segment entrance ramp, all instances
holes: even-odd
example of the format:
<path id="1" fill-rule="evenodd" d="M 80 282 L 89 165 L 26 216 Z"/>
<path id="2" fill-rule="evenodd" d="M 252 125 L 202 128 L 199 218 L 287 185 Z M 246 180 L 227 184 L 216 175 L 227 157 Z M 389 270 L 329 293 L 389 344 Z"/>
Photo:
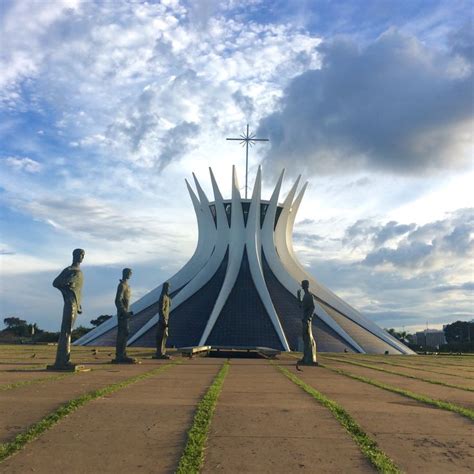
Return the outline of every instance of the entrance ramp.
<path id="1" fill-rule="evenodd" d="M 267 358 L 275 358 L 282 353 L 280 350 L 267 347 L 255 346 L 190 346 L 188 347 L 178 348 L 177 351 L 181 353 L 183 357 L 187 357 L 191 358 L 197 356 L 225 357 L 246 358 L 262 357 Z"/>

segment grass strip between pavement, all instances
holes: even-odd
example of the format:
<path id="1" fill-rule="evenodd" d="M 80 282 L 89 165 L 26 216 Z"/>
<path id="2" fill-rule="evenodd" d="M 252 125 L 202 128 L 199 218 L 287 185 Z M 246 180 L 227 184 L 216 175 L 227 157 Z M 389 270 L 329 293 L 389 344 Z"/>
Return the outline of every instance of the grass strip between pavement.
<path id="1" fill-rule="evenodd" d="M 350 373 L 342 369 L 331 367 L 320 363 L 320 366 L 339 374 L 374 386 L 391 392 L 411 398 L 418 401 L 432 406 L 459 414 L 469 419 L 474 421 L 474 410 L 468 409 L 452 403 L 441 400 L 431 398 L 427 396 L 396 387 L 362 376 Z"/>
<path id="2" fill-rule="evenodd" d="M 474 373 L 474 369 L 471 369 L 472 366 L 461 365 L 455 364 L 447 364 L 443 362 L 442 367 L 445 369 L 454 369 L 458 370 L 463 373 L 467 372 L 468 373 Z M 416 356 L 420 358 L 421 358 L 421 362 L 427 366 L 436 368 L 440 367 L 440 364 L 435 362 L 429 361 L 422 359 L 423 356 Z"/>
<path id="3" fill-rule="evenodd" d="M 144 373 L 93 391 L 84 394 L 67 402 L 38 422 L 33 424 L 24 432 L 19 434 L 10 442 L 0 444 L 0 462 L 19 451 L 28 443 L 38 438 L 44 432 L 51 428 L 62 419 L 87 403 L 96 399 L 113 393 L 137 382 L 147 379 L 160 373 L 172 366 L 181 363 L 181 361 L 172 361 L 174 362 L 153 369 Z"/>
<path id="4" fill-rule="evenodd" d="M 376 442 L 367 435 L 359 425 L 344 408 L 309 385 L 287 369 L 273 362 L 270 362 L 283 374 L 294 383 L 314 398 L 321 404 L 330 411 L 340 424 L 347 430 L 362 452 L 379 472 L 390 474 L 400 473 L 402 472 L 396 465 L 393 460 L 389 457 L 378 447 Z"/>
<path id="5" fill-rule="evenodd" d="M 454 363 L 445 363 L 446 357 L 425 356 L 419 354 L 412 359 L 422 364 L 429 367 L 436 368 L 451 369 L 451 368 L 460 370 L 460 371 L 473 373 L 474 371 L 471 365 L 458 364 Z M 406 361 L 408 356 L 396 356 L 392 355 L 388 357 L 392 360 L 400 361 L 401 359 Z M 375 358 L 380 361 L 382 356 Z M 387 358 L 386 354 L 383 358 Z M 468 362 L 474 362 L 469 360 Z"/>
<path id="6" fill-rule="evenodd" d="M 208 435 L 211 420 L 226 376 L 229 370 L 230 362 L 227 360 L 222 367 L 211 385 L 204 396 L 198 404 L 192 425 L 188 432 L 187 442 L 176 471 L 177 474 L 192 474 L 199 473 L 204 461 L 204 450 Z"/>
<path id="7" fill-rule="evenodd" d="M 0 385 L 0 392 L 14 389 L 33 384 L 51 381 L 60 380 L 67 377 L 72 376 L 70 375 L 80 374 L 80 372 L 72 372 L 69 373 L 58 375 L 29 380 L 12 383 L 8 384 L 4 384 Z"/>
<path id="8" fill-rule="evenodd" d="M 434 370 L 429 369 L 425 367 L 415 367 L 414 365 L 391 362 L 383 360 L 370 360 L 362 358 L 358 358 L 364 362 L 375 362 L 381 364 L 397 367 L 407 368 L 412 370 L 432 373 L 440 375 L 445 375 L 453 377 L 461 377 L 459 378 L 474 380 L 474 377 L 467 376 L 464 374 L 460 374 L 462 375 L 452 373 Z"/>
<path id="9" fill-rule="evenodd" d="M 435 380 L 422 377 L 418 377 L 413 375 L 406 374 L 402 372 L 386 369 L 371 365 L 339 358 L 325 356 L 326 360 L 329 360 L 353 365 L 390 374 L 421 381 L 428 383 L 462 390 L 467 391 L 474 392 L 474 389 L 467 387 Z"/>
<path id="10" fill-rule="evenodd" d="M 7 363 L 0 362 L 0 372 L 4 373 L 5 372 L 20 372 L 39 371 L 37 372 L 44 370 L 43 366 L 39 364 L 29 365 L 22 366 L 21 368 L 8 369 L 4 369 L 2 366 L 3 364 L 7 365 L 11 365 Z"/>

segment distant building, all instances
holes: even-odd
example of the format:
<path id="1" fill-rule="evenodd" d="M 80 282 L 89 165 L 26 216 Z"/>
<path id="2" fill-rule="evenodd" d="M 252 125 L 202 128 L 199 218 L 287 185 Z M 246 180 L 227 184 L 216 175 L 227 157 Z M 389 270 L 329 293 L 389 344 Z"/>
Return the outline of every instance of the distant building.
<path id="1" fill-rule="evenodd" d="M 430 347 L 439 348 L 440 345 L 446 344 L 446 340 L 445 335 L 443 330 L 430 329 L 426 329 L 423 331 L 417 332 L 415 336 L 416 336 L 416 344 L 423 347 Z"/>

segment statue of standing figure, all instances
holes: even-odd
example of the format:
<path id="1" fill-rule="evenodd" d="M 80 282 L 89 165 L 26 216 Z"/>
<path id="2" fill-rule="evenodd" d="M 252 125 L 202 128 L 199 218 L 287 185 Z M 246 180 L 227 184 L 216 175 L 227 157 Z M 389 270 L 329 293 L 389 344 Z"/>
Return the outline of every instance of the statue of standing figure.
<path id="1" fill-rule="evenodd" d="M 170 286 L 169 282 L 165 282 L 163 285 L 161 294 L 158 302 L 159 306 L 158 310 L 159 316 L 159 320 L 157 325 L 156 344 L 156 353 L 152 358 L 159 359 L 171 359 L 166 353 L 166 344 L 168 336 L 169 317 L 171 304 L 171 300 L 169 293 Z"/>
<path id="2" fill-rule="evenodd" d="M 81 294 L 83 283 L 83 274 L 80 269 L 80 265 L 84 258 L 85 252 L 82 248 L 73 250 L 73 259 L 72 264 L 64 269 L 53 281 L 53 286 L 60 291 L 63 297 L 64 303 L 61 328 L 57 349 L 56 359 L 54 365 L 48 365 L 46 369 L 51 370 L 74 371 L 83 368 L 70 362 L 71 350 L 71 334 L 77 315 L 82 313 L 81 302 Z"/>
<path id="3" fill-rule="evenodd" d="M 301 290 L 298 289 L 297 296 L 303 311 L 302 328 L 302 332 L 304 348 L 303 358 L 298 361 L 298 365 L 313 366 L 318 366 L 317 357 L 316 344 L 312 332 L 312 320 L 315 308 L 313 296 L 309 290 L 309 281 L 304 279 L 301 283 L 301 287 L 304 292 L 303 298 L 301 300 Z"/>
<path id="4" fill-rule="evenodd" d="M 119 283 L 117 289 L 115 301 L 115 305 L 117 309 L 117 314 L 118 326 L 116 344 L 116 357 L 110 362 L 118 364 L 133 364 L 138 363 L 138 360 L 127 356 L 126 349 L 129 332 L 129 321 L 134 312 L 129 311 L 129 305 L 131 297 L 131 290 L 128 281 L 132 275 L 132 271 L 129 267 L 122 270 L 122 278 Z"/>

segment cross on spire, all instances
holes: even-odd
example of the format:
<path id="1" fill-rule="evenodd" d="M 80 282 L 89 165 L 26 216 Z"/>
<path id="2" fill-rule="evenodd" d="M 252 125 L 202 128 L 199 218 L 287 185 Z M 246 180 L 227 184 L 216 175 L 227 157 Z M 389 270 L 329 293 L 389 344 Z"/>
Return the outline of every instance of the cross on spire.
<path id="1" fill-rule="evenodd" d="M 269 139 L 261 138 L 255 138 L 255 135 L 249 133 L 249 124 L 247 124 L 246 130 L 246 134 L 241 134 L 239 138 L 226 138 L 226 140 L 235 141 L 240 141 L 241 144 L 246 147 L 246 161 L 245 184 L 245 199 L 247 199 L 248 189 L 248 153 L 249 143 L 251 147 L 257 142 L 262 142 L 269 141 Z"/>

